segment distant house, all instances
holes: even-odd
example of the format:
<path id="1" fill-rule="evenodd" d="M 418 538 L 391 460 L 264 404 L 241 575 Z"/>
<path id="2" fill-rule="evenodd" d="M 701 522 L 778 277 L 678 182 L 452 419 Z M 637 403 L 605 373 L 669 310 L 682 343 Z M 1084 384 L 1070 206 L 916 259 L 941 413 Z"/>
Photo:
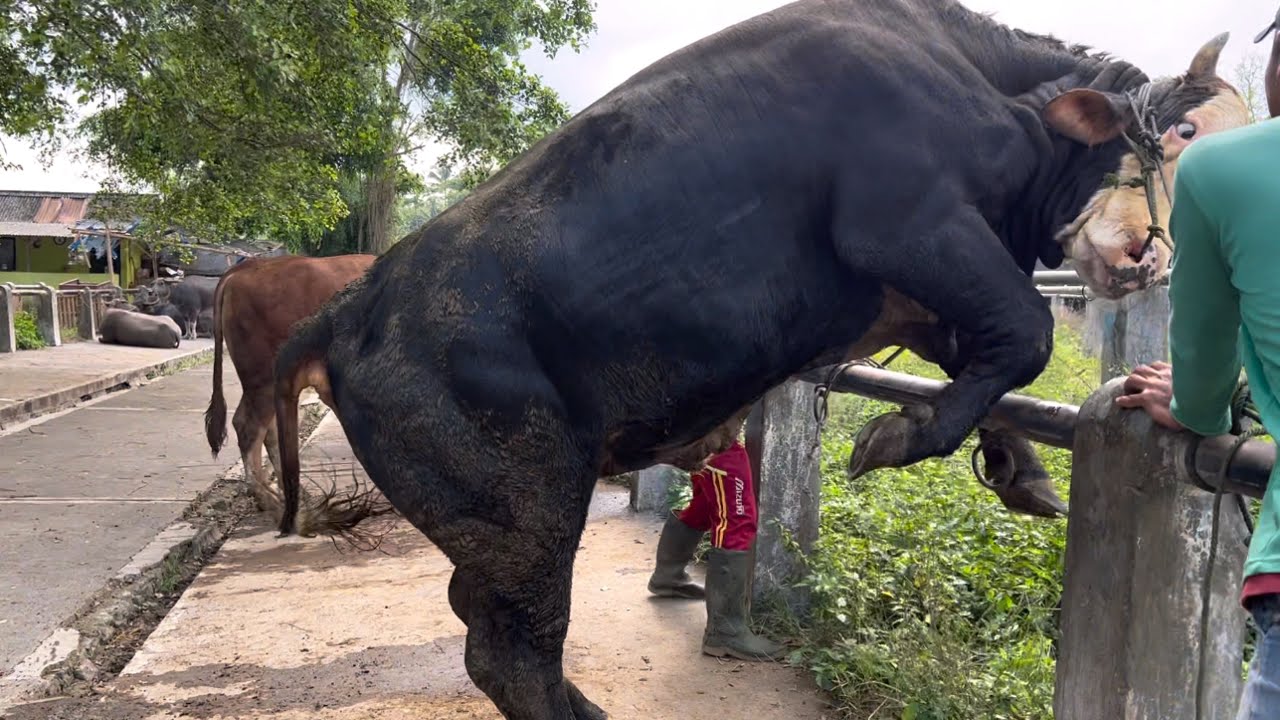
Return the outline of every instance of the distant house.
<path id="1" fill-rule="evenodd" d="M 143 282 L 162 266 L 180 269 L 189 274 L 218 275 L 248 256 L 286 254 L 280 243 L 237 242 L 226 244 L 203 244 L 176 230 L 178 243 L 189 246 L 195 259 L 185 263 L 177 253 L 163 250 L 153 256 L 146 245 L 131 236 L 138 220 L 106 223 L 94 215 L 103 211 L 103 200 L 90 193 L 47 192 L 0 190 L 0 282 L 27 284 L 42 282 L 56 286 L 71 283 L 99 284 L 110 281 L 126 288 Z M 108 264 L 108 237 L 111 255 Z"/>
<path id="2" fill-rule="evenodd" d="M 236 241 L 216 245 L 200 243 L 183 237 L 180 243 L 187 246 L 193 257 L 189 262 L 184 262 L 177 252 L 170 250 L 162 250 L 157 257 L 160 266 L 178 269 L 189 275 L 219 276 L 231 267 L 250 257 L 267 257 L 288 254 L 283 245 L 279 243 Z"/>

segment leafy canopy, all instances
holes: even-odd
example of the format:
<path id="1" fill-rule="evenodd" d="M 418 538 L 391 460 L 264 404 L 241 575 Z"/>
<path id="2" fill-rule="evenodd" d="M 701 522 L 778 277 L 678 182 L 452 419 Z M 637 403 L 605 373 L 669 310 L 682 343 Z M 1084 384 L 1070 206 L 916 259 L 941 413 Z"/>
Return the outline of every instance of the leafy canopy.
<path id="1" fill-rule="evenodd" d="M 11 41 L 0 49 L 0 131 L 55 145 L 76 113 L 86 115 L 75 127 L 92 157 L 113 172 L 111 191 L 146 189 L 152 193 L 137 202 L 145 223 L 140 232 L 154 236 L 174 224 L 209 239 L 243 235 L 297 237 L 331 228 L 349 213 L 340 175 L 403 158 L 419 140 L 436 137 L 456 146 L 445 160 L 461 164 L 469 182 L 480 180 L 568 116 L 555 94 L 524 69 L 517 57 L 537 41 L 551 54 L 566 44 L 576 49 L 593 26 L 590 0 L 195 0 L 0 0 L 0 29 Z"/>

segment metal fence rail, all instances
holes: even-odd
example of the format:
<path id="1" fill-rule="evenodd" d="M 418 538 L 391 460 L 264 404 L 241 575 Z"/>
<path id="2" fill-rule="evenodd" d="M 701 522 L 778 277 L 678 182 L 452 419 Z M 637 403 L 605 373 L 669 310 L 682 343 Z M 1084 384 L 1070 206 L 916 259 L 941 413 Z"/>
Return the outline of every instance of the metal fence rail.
<path id="1" fill-rule="evenodd" d="M 1080 407 L 1011 394 L 1001 398 L 981 425 L 986 429 L 1006 431 L 1052 447 L 1073 449 Z M 945 388 L 948 383 L 866 366 L 856 366 L 847 369 L 831 383 L 831 391 L 851 393 L 878 400 L 902 404 L 928 403 Z M 1259 440 L 1248 440 L 1232 456 L 1225 477 L 1223 490 L 1256 498 L 1262 498 L 1276 458 L 1276 446 Z M 1231 453 L 1233 440 L 1229 435 L 1202 439 L 1196 445 L 1192 467 L 1202 488 L 1213 490 L 1221 466 Z M 804 376 L 808 380 L 824 377 L 820 371 Z"/>

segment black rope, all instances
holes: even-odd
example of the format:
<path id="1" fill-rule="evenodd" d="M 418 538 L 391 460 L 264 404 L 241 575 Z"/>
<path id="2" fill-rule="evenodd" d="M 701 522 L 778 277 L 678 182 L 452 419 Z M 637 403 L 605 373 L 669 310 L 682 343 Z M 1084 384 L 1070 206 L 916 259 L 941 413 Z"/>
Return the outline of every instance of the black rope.
<path id="1" fill-rule="evenodd" d="M 1206 674 L 1206 657 L 1208 642 L 1208 632 L 1213 575 L 1216 561 L 1220 528 L 1220 511 L 1228 470 L 1235 456 L 1243 445 L 1253 438 L 1250 434 L 1236 436 L 1221 465 L 1216 472 L 1213 483 L 1215 488 L 1211 524 L 1211 534 L 1206 573 L 1202 583 L 1200 597 L 1202 602 L 1199 633 L 1199 661 L 1197 670 L 1195 702 L 1197 720 L 1203 720 L 1207 717 L 1203 704 L 1203 693 Z"/>

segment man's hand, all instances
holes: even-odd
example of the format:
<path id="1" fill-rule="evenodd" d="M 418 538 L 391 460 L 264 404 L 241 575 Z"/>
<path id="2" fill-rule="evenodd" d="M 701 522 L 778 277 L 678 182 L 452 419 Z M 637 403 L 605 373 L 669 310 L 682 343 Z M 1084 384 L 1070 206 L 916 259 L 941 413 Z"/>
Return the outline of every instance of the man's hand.
<path id="1" fill-rule="evenodd" d="M 1170 364 L 1165 361 L 1137 367 L 1126 380 L 1123 387 L 1125 394 L 1117 398 L 1116 402 L 1119 406 L 1132 409 L 1141 408 L 1146 410 L 1157 424 L 1173 430 L 1183 430 L 1184 426 L 1173 417 L 1170 408 L 1173 395 L 1172 384 L 1172 369 Z"/>

